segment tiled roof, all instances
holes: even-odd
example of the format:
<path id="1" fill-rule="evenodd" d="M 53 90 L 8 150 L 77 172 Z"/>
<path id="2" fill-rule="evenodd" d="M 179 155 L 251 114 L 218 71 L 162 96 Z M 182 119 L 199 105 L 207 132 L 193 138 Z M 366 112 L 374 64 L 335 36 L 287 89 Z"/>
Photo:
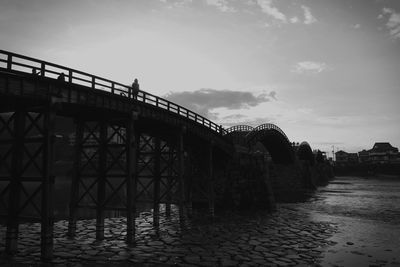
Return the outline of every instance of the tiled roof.
<path id="1" fill-rule="evenodd" d="M 398 152 L 398 149 L 392 146 L 390 143 L 386 142 L 376 142 L 373 147 L 369 152 L 387 152 L 389 151 Z"/>

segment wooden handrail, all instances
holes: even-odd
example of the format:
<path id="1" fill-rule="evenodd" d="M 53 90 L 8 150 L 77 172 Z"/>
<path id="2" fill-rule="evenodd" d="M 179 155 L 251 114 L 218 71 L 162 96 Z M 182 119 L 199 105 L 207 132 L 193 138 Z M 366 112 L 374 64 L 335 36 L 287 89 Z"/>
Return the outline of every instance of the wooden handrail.
<path id="1" fill-rule="evenodd" d="M 126 85 L 107 79 L 84 72 L 49 62 L 18 54 L 7 51 L 0 50 L 0 69 L 5 69 L 9 71 L 17 71 L 32 74 L 33 70 L 39 69 L 40 65 L 40 76 L 54 79 L 54 75 L 65 74 L 66 82 L 74 84 L 82 85 L 81 83 L 87 83 L 87 87 L 91 88 L 94 90 L 105 90 L 113 94 L 122 95 L 128 98 L 157 107 L 186 118 L 194 122 L 202 125 L 217 133 L 222 134 L 227 132 L 219 125 L 204 117 L 184 107 L 152 94 L 140 90 L 136 99 L 134 99 L 131 86 Z M 6 64 L 5 68 L 1 66 L 2 62 Z M 6 56 L 6 59 L 1 59 L 1 55 Z M 18 62 L 18 60 L 24 60 L 24 63 Z M 194 114 L 194 116 L 189 116 L 189 114 Z"/>

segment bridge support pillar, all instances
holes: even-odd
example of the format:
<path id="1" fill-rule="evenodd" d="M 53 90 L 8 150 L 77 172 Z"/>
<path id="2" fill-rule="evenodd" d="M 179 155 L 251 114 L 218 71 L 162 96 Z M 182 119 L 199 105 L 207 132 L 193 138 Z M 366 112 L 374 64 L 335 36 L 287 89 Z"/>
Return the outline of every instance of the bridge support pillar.
<path id="1" fill-rule="evenodd" d="M 270 212 L 276 211 L 276 205 L 274 195 L 272 188 L 271 180 L 270 175 L 269 164 L 265 158 L 264 154 L 263 157 L 260 159 L 257 158 L 257 166 L 261 171 L 262 178 L 264 182 L 266 187 L 267 199 L 267 206 Z"/>
<path id="2" fill-rule="evenodd" d="M 74 169 L 74 173 L 72 178 L 70 194 L 69 218 L 68 225 L 68 237 L 74 237 L 76 233 L 77 213 L 77 209 L 79 194 L 79 183 L 81 179 L 81 152 L 83 148 L 82 146 L 84 127 L 84 121 L 76 118 L 75 123 L 76 130 L 75 133 L 75 142 Z"/>
<path id="3" fill-rule="evenodd" d="M 136 202 L 137 180 L 137 157 L 138 143 L 139 137 L 136 132 L 135 122 L 137 119 L 137 114 L 133 111 L 130 119 L 127 123 L 126 132 L 126 143 L 127 157 L 126 161 L 127 167 L 127 175 L 126 179 L 127 189 L 127 233 L 126 240 L 128 244 L 132 244 L 135 242 L 136 210 Z"/>
<path id="4" fill-rule="evenodd" d="M 54 217 L 54 185 L 55 181 L 54 168 L 54 147 L 55 135 L 54 135 L 56 111 L 55 107 L 54 98 L 50 99 L 49 107 L 45 110 L 43 138 L 43 172 L 42 189 L 41 212 L 42 212 L 41 219 L 41 256 L 42 260 L 47 261 L 53 259 L 53 239 Z"/>
<path id="5" fill-rule="evenodd" d="M 178 195 L 179 207 L 179 219 L 182 224 L 185 218 L 184 210 L 185 200 L 185 196 L 184 187 L 185 189 L 184 180 L 184 168 L 185 164 L 184 159 L 184 151 L 183 140 L 185 129 L 181 128 L 178 133 L 177 140 L 177 146 L 178 168 L 178 184 L 179 188 L 178 191 L 179 197 Z"/>
<path id="6" fill-rule="evenodd" d="M 155 137 L 154 140 L 154 173 L 153 202 L 153 226 L 157 228 L 158 226 L 159 228 L 160 210 L 160 194 L 161 172 L 161 141 L 159 137 Z"/>
<path id="7" fill-rule="evenodd" d="M 191 175 L 187 175 L 185 181 L 186 179 L 185 190 L 185 197 L 186 201 L 185 205 L 186 213 L 188 217 L 192 217 L 193 215 L 193 178 Z"/>
<path id="8" fill-rule="evenodd" d="M 19 224 L 21 218 L 29 218 L 41 221 L 41 257 L 45 262 L 53 257 L 53 226 L 54 222 L 53 207 L 54 175 L 53 171 L 54 131 L 54 123 L 56 112 L 56 102 L 54 98 L 50 98 L 44 106 L 28 107 L 22 104 L 15 106 L 15 111 L 8 113 L 6 120 L 0 118 L 0 131 L 4 139 L 0 141 L 1 163 L 6 168 L 0 168 L 0 175 L 2 184 L 7 184 L 5 188 L 0 189 L 0 199 L 7 213 L 6 243 L 5 248 L 6 253 L 13 254 L 17 252 L 18 244 Z"/>
<path id="9" fill-rule="evenodd" d="M 166 217 L 170 217 L 171 215 L 172 192 L 173 182 L 173 176 L 174 172 L 173 168 L 174 164 L 174 155 L 175 157 L 174 149 L 173 149 L 170 147 L 169 146 L 168 153 L 168 167 L 167 186 L 165 212 Z"/>
<path id="10" fill-rule="evenodd" d="M 105 194 L 106 194 L 105 190 L 107 175 L 107 145 L 108 141 L 107 134 L 107 126 L 104 120 L 100 121 L 99 146 L 99 157 L 97 190 L 96 216 L 96 240 L 104 240 L 104 222 L 105 218 L 104 214 L 105 202 Z"/>
<path id="11" fill-rule="evenodd" d="M 129 125 L 129 119 L 125 118 L 112 118 L 108 117 L 104 114 L 99 115 L 103 118 L 99 121 L 95 118 L 87 117 L 77 119 L 76 124 L 74 174 L 72 178 L 68 233 L 70 237 L 75 236 L 76 230 L 77 212 L 79 208 L 95 209 L 96 213 L 96 239 L 100 240 L 104 239 L 105 229 L 104 230 L 105 214 L 106 211 L 127 211 L 127 209 L 134 209 L 134 205 L 124 200 L 128 194 L 127 187 L 132 187 L 132 181 L 129 181 L 128 177 L 134 177 L 136 160 L 127 161 L 127 158 L 135 158 L 128 153 L 135 154 L 130 148 L 130 143 L 137 143 L 134 138 L 128 134 L 134 135 L 135 130 L 133 125 Z M 126 203 L 126 205 L 117 205 L 120 203 Z M 136 194 L 129 191 L 133 196 Z"/>
<path id="12" fill-rule="evenodd" d="M 23 110 L 19 110 L 14 113 L 14 122 L 13 129 L 15 136 L 12 145 L 11 179 L 9 186 L 9 204 L 7 225 L 6 240 L 6 253 L 13 254 L 17 252 L 18 239 L 19 227 L 19 219 L 20 197 L 22 187 L 22 183 L 21 178 L 22 174 L 21 172 L 23 165 L 22 161 L 23 157 L 24 143 L 24 136 L 25 122 L 26 112 Z"/>
<path id="13" fill-rule="evenodd" d="M 213 144 L 214 143 L 210 142 L 207 147 L 207 172 L 208 192 L 208 199 L 209 213 L 211 217 L 215 217 L 215 204 L 214 191 L 213 162 Z"/>

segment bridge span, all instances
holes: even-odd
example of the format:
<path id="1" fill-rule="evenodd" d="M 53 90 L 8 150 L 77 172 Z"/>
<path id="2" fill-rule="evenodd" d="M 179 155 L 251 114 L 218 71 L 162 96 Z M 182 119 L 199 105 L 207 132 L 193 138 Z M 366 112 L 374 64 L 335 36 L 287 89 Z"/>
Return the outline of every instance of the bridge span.
<path id="1" fill-rule="evenodd" d="M 315 187 L 323 178 L 316 165 L 310 146 L 305 142 L 298 146 L 293 145 L 282 130 L 274 124 L 265 124 L 255 127 L 239 125 L 227 129 L 184 107 L 144 91 L 135 92 L 132 87 L 80 71 L 26 56 L 0 50 L 0 223 L 6 223 L 6 252 L 12 254 L 17 251 L 19 224 L 26 221 L 41 221 L 41 251 L 43 260 L 51 260 L 53 253 L 54 202 L 58 199 L 54 187 L 60 162 L 68 158 L 71 162 L 67 177 L 69 193 L 68 206 L 68 234 L 74 238 L 81 209 L 93 209 L 96 215 L 96 238 L 101 241 L 104 237 L 104 221 L 107 211 L 111 210 L 123 212 L 127 218 L 126 242 L 135 243 L 135 222 L 138 202 L 148 202 L 153 204 L 153 223 L 156 228 L 159 224 L 160 204 L 165 204 L 167 217 L 170 213 L 171 205 L 177 205 L 181 221 L 191 214 L 193 206 L 207 206 L 210 216 L 214 216 L 215 207 L 244 207 L 261 205 L 274 210 L 274 200 L 283 199 L 294 192 L 302 193 Z M 65 134 L 66 127 L 69 132 L 71 152 L 68 156 L 66 146 L 58 146 L 62 128 Z M 64 125 L 65 120 L 72 122 L 68 127 Z"/>

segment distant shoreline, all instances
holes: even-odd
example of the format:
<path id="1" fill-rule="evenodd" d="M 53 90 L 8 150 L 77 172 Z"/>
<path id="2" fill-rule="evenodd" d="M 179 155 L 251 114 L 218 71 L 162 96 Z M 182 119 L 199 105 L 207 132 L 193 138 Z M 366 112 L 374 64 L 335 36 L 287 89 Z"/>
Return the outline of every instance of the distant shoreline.
<path id="1" fill-rule="evenodd" d="M 356 164 L 353 164 L 337 166 L 334 166 L 334 172 L 335 176 L 347 176 L 351 175 L 365 177 L 372 177 L 380 179 L 400 179 L 400 164 L 387 163 L 385 164 L 375 164 L 360 163 Z"/>
<path id="2" fill-rule="evenodd" d="M 371 178 L 375 179 L 390 180 L 395 180 L 399 179 L 400 181 L 400 175 L 396 175 L 380 174 L 381 173 L 369 175 L 361 174 L 357 174 L 351 173 L 349 174 L 335 174 L 335 177 L 340 177 L 353 176 L 357 176 L 363 178 Z"/>

